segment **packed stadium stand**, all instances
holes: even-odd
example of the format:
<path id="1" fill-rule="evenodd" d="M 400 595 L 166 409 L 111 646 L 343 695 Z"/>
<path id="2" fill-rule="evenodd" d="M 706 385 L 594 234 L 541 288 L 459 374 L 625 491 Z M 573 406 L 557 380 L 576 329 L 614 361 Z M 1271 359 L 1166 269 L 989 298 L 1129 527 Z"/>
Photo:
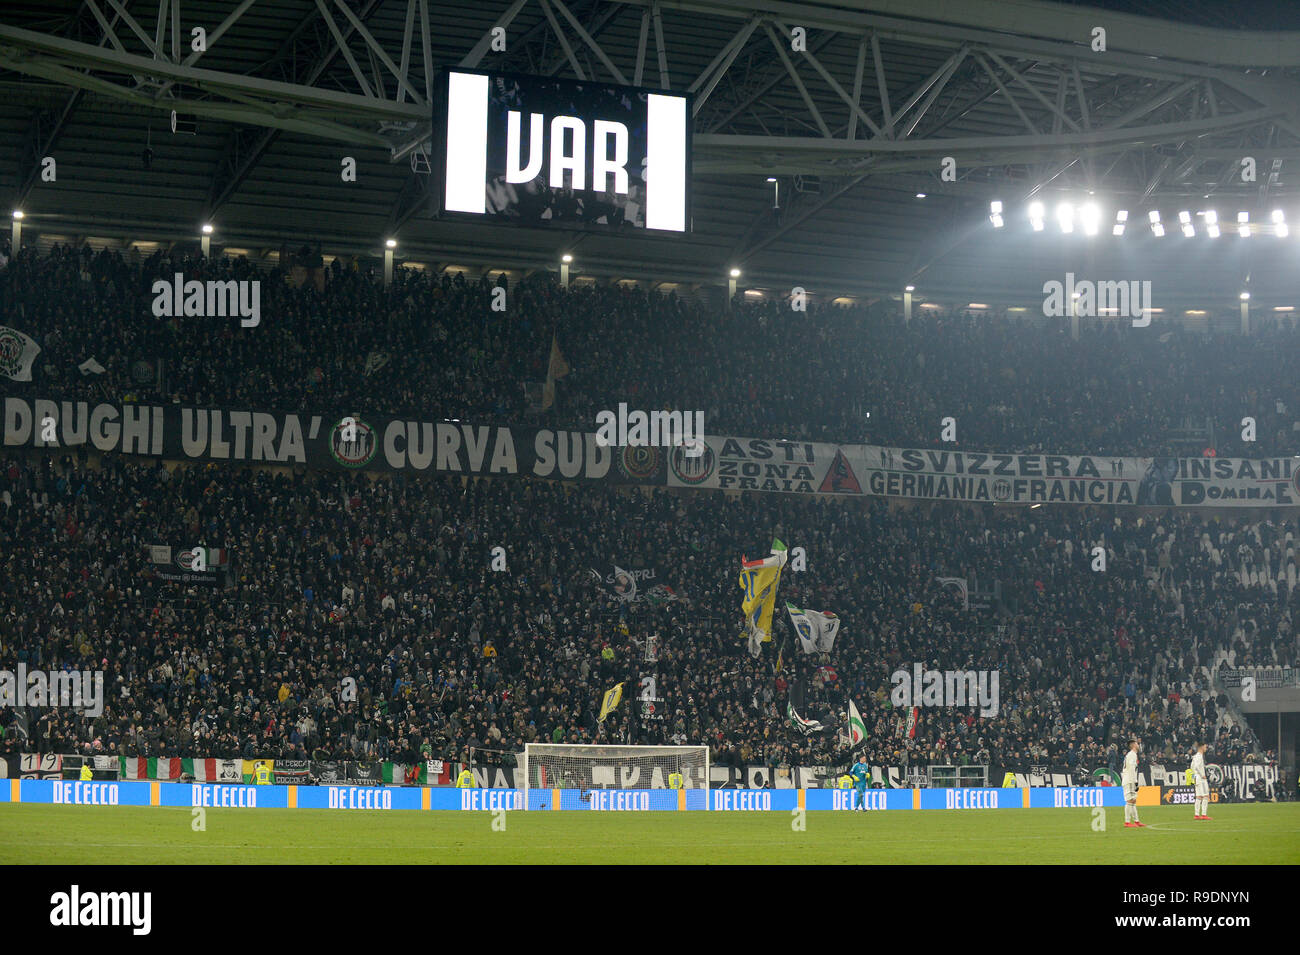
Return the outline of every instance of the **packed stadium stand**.
<path id="1" fill-rule="evenodd" d="M 97 719 L 68 710 L 0 710 L 0 752 L 469 762 L 509 764 L 525 742 L 709 743 L 716 764 L 837 765 L 844 755 L 834 734 L 799 735 L 786 716 L 791 699 L 830 725 L 842 721 L 846 693 L 863 709 L 869 761 L 884 765 L 956 764 L 1118 766 L 1131 735 L 1155 758 L 1181 759 L 1196 739 L 1210 739 L 1221 761 L 1271 760 L 1215 679 L 1220 667 L 1297 665 L 1297 542 L 1300 520 L 1261 511 L 1089 507 L 1040 509 L 864 498 L 849 501 L 452 477 L 385 476 L 194 463 L 168 466 L 132 456 L 88 454 L 84 446 L 61 455 L 7 448 L 0 475 L 0 667 L 106 669 L 107 706 Z M 1264 409 L 1252 456 L 1292 452 L 1300 422 L 1296 322 L 1288 317 L 1247 337 L 1172 329 L 1159 339 L 1114 322 L 1089 322 L 1077 342 L 1057 323 L 949 309 L 902 323 L 894 301 L 791 313 L 776 303 L 735 301 L 733 308 L 614 286 L 562 289 L 547 280 L 525 283 L 499 317 L 485 307 L 494 282 L 400 270 L 387 289 L 373 270 L 334 258 L 322 292 L 264 274 L 265 335 L 241 334 L 237 322 L 159 321 L 148 314 L 152 279 L 173 273 L 224 278 L 250 274 L 243 260 L 127 256 L 84 248 L 25 249 L 0 272 L 0 307 L 43 342 L 38 385 L 6 381 L 10 394 L 239 407 L 319 406 L 486 421 L 528 418 L 579 427 L 619 400 L 704 407 L 709 431 L 934 447 L 944 413 L 961 420 L 961 448 L 1116 454 L 1180 449 L 1168 436 L 1189 417 L 1215 430 L 1220 454 L 1242 453 L 1235 419 Z M 747 653 L 736 617 L 735 557 L 763 552 L 773 534 L 809 552 L 808 572 L 788 575 L 782 597 L 798 606 L 833 607 L 846 626 L 831 654 Z M 924 709 L 910 738 L 888 696 L 890 673 L 917 660 L 932 668 L 1000 670 L 1001 705 L 991 718 L 969 709 Z M 235 554 L 228 587 L 181 586 L 151 574 L 140 553 L 161 539 L 212 543 Z M 600 694 L 617 681 L 635 681 L 653 635 L 662 720 L 638 720 L 629 708 L 598 724 Z M 553 335 L 573 365 L 553 409 L 531 412 L 520 382 L 543 377 Z M 945 576 L 999 584 L 994 606 L 972 613 L 935 581 Z M 615 562 L 652 579 L 655 592 L 625 603 L 604 581 Z M 136 361 L 163 357 L 163 380 L 132 377 Z M 504 546 L 509 571 L 489 572 L 486 552 Z M 1106 548 L 1109 573 L 1092 570 L 1093 546 Z M 339 695 L 349 676 L 360 690 L 354 702 Z M 93 355 L 104 374 L 77 371 Z"/>
<path id="2" fill-rule="evenodd" d="M 820 305 L 798 313 L 776 297 L 726 307 L 615 284 L 559 289 L 552 280 L 525 282 L 499 314 L 490 308 L 490 292 L 506 279 L 401 270 L 387 289 L 373 266 L 361 272 L 337 257 L 326 270 L 325 295 L 309 284 L 291 288 L 280 270 L 262 275 L 243 259 L 95 251 L 87 246 L 22 251 L 0 286 L 1 303 L 44 341 L 45 386 L 58 398 L 96 395 L 103 383 L 77 369 L 91 355 L 123 384 L 137 359 L 167 357 L 166 389 L 129 388 L 141 400 L 296 407 L 304 402 L 398 415 L 426 413 L 477 421 L 520 421 L 528 410 L 522 382 L 545 376 L 548 345 L 555 334 L 565 355 L 581 356 L 564 382 L 564 400 L 545 418 L 552 426 L 590 428 L 597 411 L 631 401 L 645 407 L 701 407 L 710 432 L 911 447 L 938 446 L 941 417 L 960 418 L 958 447 L 1006 452 L 1057 451 L 1103 455 L 1201 453 L 1203 446 L 1171 437 L 1188 423 L 1215 435 L 1217 455 L 1260 457 L 1291 453 L 1300 443 L 1300 381 L 1291 371 L 1300 348 L 1296 312 L 1265 316 L 1252 335 L 1191 331 L 1175 321 L 1155 336 L 1117 321 L 1086 323 L 1077 342 L 1065 323 L 960 308 L 922 309 L 905 324 L 896 298 L 859 306 Z M 151 284 L 179 272 L 200 281 L 262 277 L 263 311 L 276 317 L 265 335 L 240 335 L 232 324 L 153 319 Z M 1258 418 L 1257 440 L 1243 443 L 1238 423 L 1245 414 Z M 378 353 L 387 365 L 367 374 L 366 360 Z M 792 368 L 817 387 L 792 387 Z"/>

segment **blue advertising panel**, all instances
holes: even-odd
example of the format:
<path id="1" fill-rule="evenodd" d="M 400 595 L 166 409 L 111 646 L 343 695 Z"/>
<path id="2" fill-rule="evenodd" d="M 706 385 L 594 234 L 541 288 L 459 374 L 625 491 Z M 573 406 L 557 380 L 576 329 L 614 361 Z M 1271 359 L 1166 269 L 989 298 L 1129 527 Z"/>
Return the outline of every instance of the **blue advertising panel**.
<path id="1" fill-rule="evenodd" d="M 798 791 L 793 789 L 759 790 L 717 789 L 710 792 L 710 810 L 715 811 L 779 811 L 788 812 L 796 808 L 798 803 Z"/>
<path id="2" fill-rule="evenodd" d="M 430 808 L 435 810 L 494 811 L 514 811 L 523 809 L 522 792 L 514 789 L 484 789 L 474 788 L 458 789 L 436 788 L 430 790 Z M 540 794 L 544 793 L 549 800 L 551 790 L 532 790 L 533 809 L 550 808 L 542 805 Z"/>
<path id="3" fill-rule="evenodd" d="M 150 806 L 150 784 L 146 782 L 86 782 L 67 780 L 21 780 L 20 802 L 55 804 Z"/>
<path id="4" fill-rule="evenodd" d="M 611 812 L 623 812 L 676 810 L 678 806 L 677 790 L 637 790 L 593 789 L 589 790 L 560 790 L 560 809 L 565 810 L 581 810 Z"/>
<path id="5" fill-rule="evenodd" d="M 420 810 L 422 806 L 421 789 L 409 787 L 375 786 L 299 786 L 297 793 L 297 808 L 309 809 Z"/>
<path id="6" fill-rule="evenodd" d="M 1032 788 L 1030 790 L 1030 808 L 1071 808 L 1122 807 L 1124 803 L 1122 787 L 1108 786 L 1106 787 L 1076 787 Z"/>
<path id="7" fill-rule="evenodd" d="M 855 791 L 851 789 L 808 789 L 806 793 L 805 807 L 809 810 L 851 811 L 854 805 Z M 892 810 L 911 810 L 913 806 L 913 791 L 909 789 L 868 789 L 864 794 L 866 811 Z"/>
<path id="8" fill-rule="evenodd" d="M 920 789 L 920 809 L 1013 809 L 1024 808 L 1024 798 L 1022 788 L 958 788 L 954 789 Z"/>
<path id="9" fill-rule="evenodd" d="M 172 784 L 160 784 L 159 804 L 166 807 L 205 808 L 288 808 L 288 787 L 270 785 Z"/>
<path id="10" fill-rule="evenodd" d="M 18 801 L 43 804 L 150 806 L 152 789 L 157 786 L 159 805 L 166 807 L 421 810 L 426 802 L 431 810 L 496 812 L 522 810 L 523 793 L 514 789 L 372 786 L 272 786 L 162 783 L 143 781 L 92 782 L 26 779 L 0 782 L 0 803 L 14 802 L 12 786 L 19 786 Z M 677 811 L 684 797 L 685 809 L 721 812 L 788 812 L 800 806 L 799 789 L 636 790 L 602 789 L 559 791 L 559 809 L 606 812 Z M 916 808 L 938 810 L 1026 808 L 1024 788 L 907 789 L 873 789 L 865 791 L 866 811 L 905 810 Z M 1119 787 L 1040 787 L 1028 789 L 1028 808 L 1079 808 L 1122 807 L 1124 795 Z M 809 811 L 852 811 L 856 794 L 852 789 L 804 789 L 802 806 Z M 528 810 L 554 811 L 556 790 L 529 789 Z"/>

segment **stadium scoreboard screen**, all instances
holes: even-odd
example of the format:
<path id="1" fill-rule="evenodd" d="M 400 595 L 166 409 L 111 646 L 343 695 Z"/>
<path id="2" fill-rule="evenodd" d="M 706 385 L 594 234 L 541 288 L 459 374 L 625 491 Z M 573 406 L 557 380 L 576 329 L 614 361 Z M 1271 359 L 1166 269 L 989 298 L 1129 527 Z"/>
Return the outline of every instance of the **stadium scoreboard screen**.
<path id="1" fill-rule="evenodd" d="M 455 69 L 444 72 L 434 116 L 435 154 L 440 164 L 435 173 L 439 212 L 524 225 L 656 230 L 681 233 L 689 230 L 691 96 L 634 87 Z"/>

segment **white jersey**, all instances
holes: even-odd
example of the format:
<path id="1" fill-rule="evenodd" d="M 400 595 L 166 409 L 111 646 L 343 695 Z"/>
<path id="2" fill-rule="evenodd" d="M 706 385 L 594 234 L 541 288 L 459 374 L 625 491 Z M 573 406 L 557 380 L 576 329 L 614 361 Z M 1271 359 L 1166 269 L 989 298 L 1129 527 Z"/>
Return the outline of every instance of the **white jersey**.
<path id="1" fill-rule="evenodd" d="M 1204 798 L 1210 796 L 1209 785 L 1203 755 L 1198 752 L 1193 755 L 1191 765 L 1193 773 L 1195 795 L 1199 798 Z"/>
<path id="2" fill-rule="evenodd" d="M 1125 755 L 1121 777 L 1122 784 L 1127 787 L 1137 785 L 1137 772 L 1138 760 L 1136 751 L 1131 750 Z"/>

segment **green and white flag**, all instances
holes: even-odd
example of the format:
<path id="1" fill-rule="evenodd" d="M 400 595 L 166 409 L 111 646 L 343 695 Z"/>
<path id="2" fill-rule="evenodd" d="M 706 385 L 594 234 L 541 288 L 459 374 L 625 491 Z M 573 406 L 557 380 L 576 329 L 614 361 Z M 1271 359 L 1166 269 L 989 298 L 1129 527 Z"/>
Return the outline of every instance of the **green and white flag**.
<path id="1" fill-rule="evenodd" d="M 803 653 L 810 654 L 816 652 L 831 652 L 841 621 L 835 614 L 828 612 L 804 611 L 787 602 L 787 608 L 793 627 L 798 635 Z"/>
<path id="2" fill-rule="evenodd" d="M 866 732 L 865 725 L 854 703 L 850 698 L 848 713 L 848 728 L 850 747 L 855 747 L 866 738 Z"/>

